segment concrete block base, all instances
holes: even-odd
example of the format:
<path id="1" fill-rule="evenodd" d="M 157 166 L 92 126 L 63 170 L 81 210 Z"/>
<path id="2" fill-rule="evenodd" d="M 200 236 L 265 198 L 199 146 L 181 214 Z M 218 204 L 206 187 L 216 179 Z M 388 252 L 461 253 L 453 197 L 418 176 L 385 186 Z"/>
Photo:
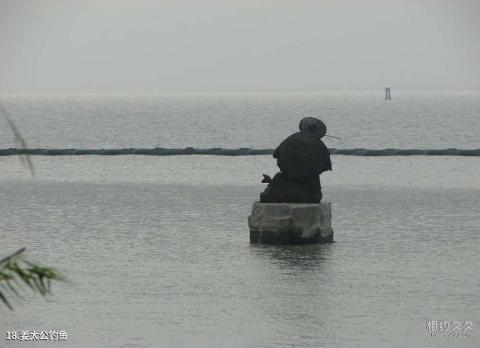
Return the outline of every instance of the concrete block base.
<path id="1" fill-rule="evenodd" d="M 247 218 L 250 230 L 250 243 L 277 244 L 296 244 L 333 242 L 333 231 L 331 225 L 331 203 L 266 203 L 254 202 L 251 215 Z"/>

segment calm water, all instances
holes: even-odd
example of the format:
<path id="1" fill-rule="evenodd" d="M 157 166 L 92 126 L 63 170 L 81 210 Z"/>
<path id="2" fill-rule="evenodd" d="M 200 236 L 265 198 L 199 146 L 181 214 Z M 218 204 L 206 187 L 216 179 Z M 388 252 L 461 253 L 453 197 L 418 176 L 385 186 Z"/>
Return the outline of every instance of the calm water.
<path id="1" fill-rule="evenodd" d="M 342 148 L 364 147 L 369 148 L 480 148 L 480 92 L 462 93 L 395 93 L 391 101 L 385 102 L 381 91 L 356 93 L 250 94 L 205 94 L 175 95 L 59 96 L 1 97 L 0 101 L 27 138 L 30 147 L 71 148 L 136 147 L 276 147 L 286 135 L 297 129 L 299 121 L 303 116 L 314 115 L 326 122 L 329 133 L 342 138 L 344 143 L 327 138 L 328 146 Z M 15 147 L 14 142 L 3 121 L 0 121 L 0 148 Z"/>
<path id="2" fill-rule="evenodd" d="M 332 202 L 335 244 L 298 246 L 250 246 L 247 217 L 263 186 L 260 182 L 261 173 L 275 173 L 275 163 L 270 156 L 231 158 L 208 156 L 149 157 L 145 156 L 77 157 L 33 157 L 37 174 L 34 180 L 16 157 L 0 157 L 0 233 L 3 256 L 26 245 L 30 258 L 59 268 L 70 280 L 72 284 L 57 284 L 48 302 L 26 291 L 25 301 L 15 301 L 15 312 L 0 308 L 0 331 L 29 330 L 65 330 L 69 333 L 68 347 L 468 347 L 480 346 L 480 277 L 477 269 L 480 262 L 480 159 L 455 157 L 390 157 L 376 158 L 333 156 L 334 172 L 323 174 L 324 200 Z M 147 128 L 155 112 L 137 103 L 118 114 L 119 123 L 99 104 L 84 105 L 74 97 L 70 113 L 77 115 L 88 107 L 92 110 L 69 125 L 65 98 L 60 105 L 39 98 L 31 104 L 9 101 L 8 105 L 24 112 L 13 115 L 33 145 L 50 147 L 153 146 L 154 137 L 169 139 L 163 146 L 273 146 L 296 127 L 297 117 L 286 112 L 297 108 L 284 101 L 261 99 L 248 107 L 269 113 L 274 107 L 280 120 L 267 130 L 267 120 L 244 113 L 244 120 L 230 115 L 227 120 L 205 109 L 200 113 L 197 101 L 192 109 L 197 118 L 183 114 L 183 123 L 172 115 L 170 121 Z M 364 133 L 378 126 L 381 112 L 372 104 L 355 115 L 354 107 L 341 104 L 343 96 L 329 101 L 350 112 L 350 120 L 330 118 L 331 134 L 348 137 L 352 146 L 377 147 L 479 147 L 480 127 L 468 127 L 470 120 L 478 126 L 478 104 L 472 95 L 429 95 L 435 101 L 430 115 L 441 109 L 443 116 L 429 128 L 419 129 L 426 119 L 405 113 L 404 120 L 392 117 L 376 135 Z M 469 338 L 432 338 L 426 328 L 426 320 L 473 321 L 474 331 Z M 422 101 L 409 95 L 419 103 L 410 105 L 377 103 L 379 108 L 394 107 L 420 112 Z M 254 120 L 266 128 L 254 136 L 239 127 Z M 8 343 L 2 336 L 0 346 L 46 347 L 32 343 Z M 323 103 L 303 104 L 310 96 L 296 96 L 299 106 L 307 109 Z M 32 105 L 42 104 L 45 123 L 33 110 Z M 370 104 L 353 94 L 352 103 L 366 106 Z M 95 127 L 84 121 L 97 117 L 102 127 Z M 177 108 L 185 111 L 190 107 L 181 100 Z M 225 101 L 225 110 L 241 108 Z M 228 96 L 241 101 L 244 96 Z M 217 143 L 225 135 L 225 144 Z M 45 110 L 55 111 L 50 117 Z"/>

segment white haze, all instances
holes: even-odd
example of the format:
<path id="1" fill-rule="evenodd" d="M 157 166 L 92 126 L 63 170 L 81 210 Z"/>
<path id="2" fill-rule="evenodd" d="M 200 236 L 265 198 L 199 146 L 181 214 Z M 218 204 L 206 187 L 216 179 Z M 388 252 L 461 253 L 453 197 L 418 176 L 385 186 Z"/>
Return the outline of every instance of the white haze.
<path id="1" fill-rule="evenodd" d="M 71 93 L 192 92 L 362 90 L 382 89 L 386 85 L 403 90 L 480 89 L 480 0 L 275 0 L 225 0 L 221 1 L 175 0 L 0 0 L 0 93 Z"/>

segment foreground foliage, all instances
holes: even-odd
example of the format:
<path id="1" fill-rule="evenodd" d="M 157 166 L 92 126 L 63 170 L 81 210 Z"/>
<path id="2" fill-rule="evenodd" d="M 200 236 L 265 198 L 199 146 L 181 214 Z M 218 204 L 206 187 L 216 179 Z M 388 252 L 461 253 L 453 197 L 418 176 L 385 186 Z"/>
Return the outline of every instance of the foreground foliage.
<path id="1" fill-rule="evenodd" d="M 41 266 L 26 260 L 24 257 L 25 247 L 16 252 L 0 260 L 0 301 L 12 310 L 13 308 L 7 297 L 12 295 L 17 297 L 22 298 L 21 292 L 24 284 L 33 291 L 45 296 L 51 293 L 51 280 L 63 281 L 64 279 L 55 269 Z"/>

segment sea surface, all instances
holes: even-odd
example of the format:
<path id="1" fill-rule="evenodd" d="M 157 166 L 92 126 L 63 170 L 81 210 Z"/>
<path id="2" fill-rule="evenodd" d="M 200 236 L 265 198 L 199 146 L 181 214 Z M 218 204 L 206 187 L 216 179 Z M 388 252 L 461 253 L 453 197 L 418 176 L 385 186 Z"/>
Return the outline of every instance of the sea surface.
<path id="1" fill-rule="evenodd" d="M 69 156 L 59 157 L 33 156 L 35 178 L 16 156 L 0 157 L 0 258 L 26 246 L 28 259 L 58 268 L 70 281 L 53 285 L 53 295 L 45 299 L 24 289 L 24 300 L 12 298 L 14 312 L 0 304 L 0 347 L 73 347 L 77 348 L 158 347 L 379 347 L 480 347 L 480 157 L 374 157 L 332 156 L 333 171 L 321 175 L 324 200 L 332 203 L 334 238 L 333 244 L 297 246 L 272 246 L 250 245 L 247 218 L 264 185 L 260 183 L 262 173 L 274 174 L 277 169 L 272 156 L 223 157 L 217 156 Z M 450 93 L 397 93 L 391 102 L 384 102 L 381 93 L 354 93 L 91 96 L 1 96 L 0 103 L 32 147 L 67 148 L 136 147 L 274 147 L 297 128 L 299 119 L 310 114 L 326 121 L 329 133 L 342 138 L 344 143 L 326 138 L 328 147 L 403 148 L 480 148 L 480 93 Z M 55 344 L 7 341 L 6 331 L 66 331 L 69 340 Z M 444 337 L 444 332 L 428 330 L 428 322 L 461 321 L 461 334 Z M 5 123 L 0 120 L 0 148 L 17 146 Z M 466 322 L 472 322 L 472 330 L 463 331 Z"/>
<path id="2" fill-rule="evenodd" d="M 324 138 L 329 147 L 346 148 L 480 148 L 480 92 L 393 92 L 393 100 L 386 102 L 381 92 L 360 92 L 241 94 L 181 94 L 119 95 L 0 96 L 0 104 L 21 131 L 30 148 L 101 148 L 146 147 L 227 147 L 274 148 L 289 134 L 297 130 L 300 119 L 307 116 L 319 117 L 327 124 L 329 134 L 342 138 L 343 142 L 330 138 Z M 0 117 L 0 148 L 17 147 L 4 121 Z"/>

